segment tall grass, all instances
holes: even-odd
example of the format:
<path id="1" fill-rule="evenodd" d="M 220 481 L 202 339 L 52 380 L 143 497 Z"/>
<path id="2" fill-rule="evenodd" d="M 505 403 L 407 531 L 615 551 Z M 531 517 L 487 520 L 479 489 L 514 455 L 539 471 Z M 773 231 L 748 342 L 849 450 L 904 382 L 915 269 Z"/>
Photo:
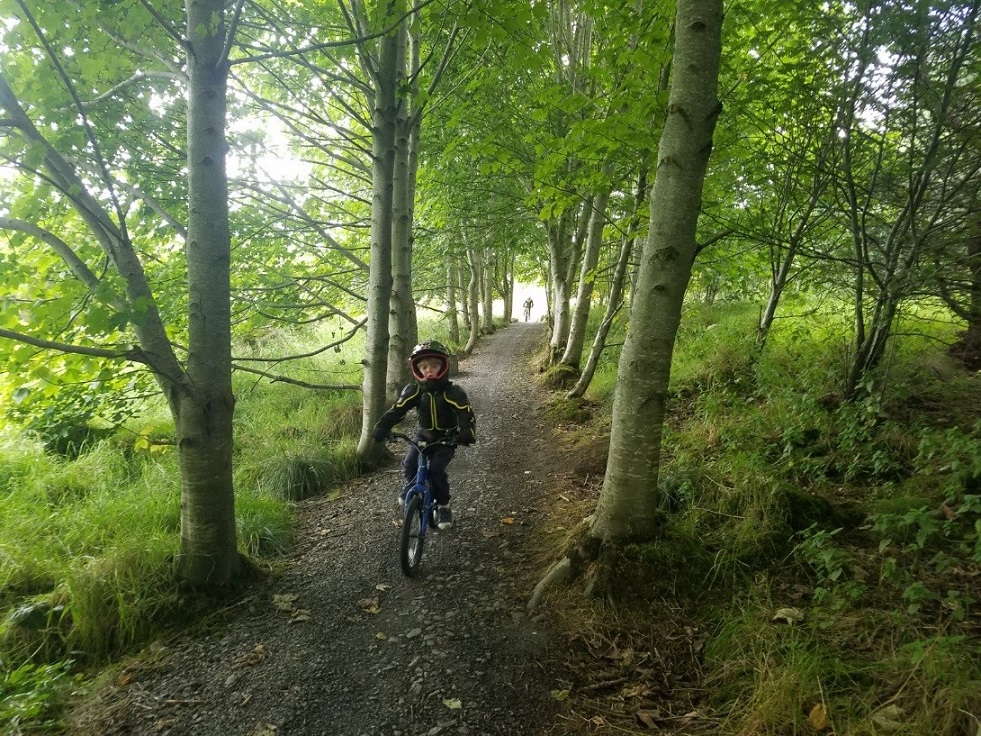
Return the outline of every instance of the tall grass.
<path id="1" fill-rule="evenodd" d="M 850 327 L 834 304 L 788 303 L 787 310 L 808 316 L 777 321 L 763 350 L 755 342 L 756 305 L 688 306 L 675 350 L 659 487 L 666 512 L 667 536 L 698 540 L 713 563 L 701 584 L 705 609 L 691 610 L 710 631 L 704 666 L 707 704 L 721 735 L 815 734 L 811 713 L 817 705 L 835 733 L 866 736 L 875 734 L 975 736 L 981 716 L 981 653 L 976 627 L 981 547 L 981 376 L 960 370 L 945 354 L 958 326 L 936 310 L 911 311 L 899 320 L 888 353 L 861 400 L 845 402 L 842 387 L 850 353 Z M 587 397 L 610 408 L 616 361 L 603 362 Z M 800 611 L 803 621 L 790 625 L 773 615 L 786 606 Z"/>
<path id="2" fill-rule="evenodd" d="M 12 703 L 10 712 L 0 711 L 10 723 L 30 720 L 38 725 L 53 717 L 49 706 L 58 701 L 49 687 L 70 666 L 101 664 L 145 642 L 176 622 L 187 624 L 194 602 L 182 593 L 174 561 L 180 544 L 180 481 L 171 420 L 162 401 L 147 401 L 144 411 L 116 435 L 73 459 L 48 454 L 41 442 L 11 427 L 0 428 L 0 669 L 5 703 Z M 315 390 L 242 372 L 233 376 L 236 395 L 235 454 L 236 518 L 239 549 L 255 558 L 273 558 L 288 551 L 293 543 L 294 501 L 319 493 L 360 472 L 355 452 L 360 423 L 360 392 L 353 390 Z M 271 374 L 319 385 L 359 385 L 363 342 L 359 337 L 324 353 L 317 350 L 343 334 L 337 325 L 302 332 L 274 331 L 235 352 L 245 358 L 313 354 L 290 363 L 248 362 Z"/>

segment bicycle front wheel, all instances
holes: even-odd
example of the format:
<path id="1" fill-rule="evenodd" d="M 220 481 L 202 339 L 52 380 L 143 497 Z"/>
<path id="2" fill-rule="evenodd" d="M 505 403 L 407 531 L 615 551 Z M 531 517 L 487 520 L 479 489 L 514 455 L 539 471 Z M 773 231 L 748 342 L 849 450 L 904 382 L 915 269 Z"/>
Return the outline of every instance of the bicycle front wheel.
<path id="1" fill-rule="evenodd" d="M 406 508 L 400 535 L 400 561 L 403 573 L 407 576 L 413 575 L 420 563 L 422 555 L 424 541 L 423 530 L 423 515 L 424 511 L 423 498 L 418 494 L 411 497 Z"/>

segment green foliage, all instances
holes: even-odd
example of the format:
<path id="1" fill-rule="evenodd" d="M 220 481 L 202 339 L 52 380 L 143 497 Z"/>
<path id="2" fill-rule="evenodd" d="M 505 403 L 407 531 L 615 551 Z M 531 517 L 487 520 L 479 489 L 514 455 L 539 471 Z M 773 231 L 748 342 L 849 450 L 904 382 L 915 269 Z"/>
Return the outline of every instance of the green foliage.
<path id="1" fill-rule="evenodd" d="M 0 660 L 38 664 L 63 660 L 69 653 L 78 664 L 100 664 L 144 642 L 172 624 L 194 616 L 196 603 L 181 590 L 175 564 L 180 532 L 180 486 L 172 424 L 161 399 L 142 401 L 141 412 L 111 437 L 70 458 L 50 453 L 42 442 L 9 426 L 0 432 Z M 355 440 L 360 429 L 360 394 L 356 391 L 315 391 L 283 382 L 271 383 L 239 373 L 236 424 L 236 520 L 240 549 L 251 557 L 271 559 L 288 552 L 293 544 L 294 514 L 291 499 L 325 491 L 360 471 L 355 454 Z M 359 343 L 279 366 L 280 372 L 313 383 L 356 383 L 360 378 Z M 310 354 L 330 339 L 330 326 L 301 335 L 277 331 L 252 346 L 252 355 L 292 353 Z M 23 689 L 25 719 L 42 718 L 30 704 L 48 698 L 45 690 L 30 683 L 26 673 L 36 672 L 37 679 L 54 670 L 27 668 L 17 678 Z"/>
<path id="2" fill-rule="evenodd" d="M 891 358 L 874 383 L 877 388 L 851 403 L 843 399 L 840 386 L 848 326 L 834 306 L 796 302 L 809 319 L 777 323 L 762 352 L 754 340 L 758 313 L 753 304 L 688 305 L 676 346 L 659 481 L 662 509 L 676 533 L 699 544 L 698 552 L 680 545 L 674 551 L 695 561 L 692 578 L 676 586 L 694 591 L 716 608 L 704 618 L 714 630 L 706 642 L 704 691 L 711 693 L 713 726 L 721 734 L 776 734 L 814 732 L 807 718 L 817 706 L 836 732 L 873 736 L 891 718 L 897 734 L 961 736 L 978 728 L 967 714 L 979 712 L 978 647 L 972 621 L 976 618 L 981 496 L 981 376 L 960 371 L 941 351 L 955 327 L 937 316 L 896 338 Z M 664 584 L 657 572 L 671 567 L 651 553 L 648 588 Z M 794 623 L 778 613 L 782 608 L 802 617 Z M 693 605 L 688 614 L 703 618 Z"/>
<path id="3" fill-rule="evenodd" d="M 149 390 L 150 376 L 145 373 L 121 371 L 117 365 L 106 363 L 96 367 L 68 356 L 48 356 L 43 365 L 38 365 L 27 372 L 31 380 L 19 384 L 11 393 L 11 400 L 7 409 L 8 417 L 41 437 L 49 449 L 62 455 L 78 455 L 87 445 L 111 435 L 138 409 L 142 396 Z M 87 374 L 95 375 L 89 380 L 78 380 Z"/>
<path id="4" fill-rule="evenodd" d="M 79 676 L 70 674 L 72 664 L 70 660 L 48 665 L 24 664 L 11 670 L 0 659 L 0 722 L 11 736 L 23 733 L 35 733 L 48 728 L 55 730 L 59 725 L 56 709 L 64 693 L 79 681 Z"/>
<path id="5" fill-rule="evenodd" d="M 801 540 L 794 549 L 795 554 L 803 560 L 813 573 L 815 580 L 813 595 L 814 604 L 826 604 L 839 608 L 858 602 L 866 591 L 866 587 L 862 582 L 852 579 L 849 573 L 853 566 L 854 562 L 846 547 L 836 544 L 835 537 L 841 533 L 844 529 L 823 530 L 813 525 L 797 535 Z"/>

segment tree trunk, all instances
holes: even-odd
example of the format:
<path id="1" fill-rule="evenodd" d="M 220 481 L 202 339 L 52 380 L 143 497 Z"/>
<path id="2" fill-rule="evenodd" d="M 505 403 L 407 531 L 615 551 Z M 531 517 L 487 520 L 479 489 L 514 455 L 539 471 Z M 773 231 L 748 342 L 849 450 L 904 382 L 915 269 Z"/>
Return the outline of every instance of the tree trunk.
<path id="1" fill-rule="evenodd" d="M 557 230 L 556 257 L 549 260 L 552 267 L 554 320 L 550 342 L 549 364 L 554 365 L 565 351 L 571 327 L 571 314 L 570 307 L 572 291 L 580 264 L 585 237 L 592 212 L 592 197 L 588 197 L 578 209 L 569 210 L 563 215 L 561 228 Z M 576 224 L 575 233 L 569 234 L 569 224 L 574 220 Z"/>
<path id="2" fill-rule="evenodd" d="M 967 268 L 969 275 L 967 287 L 968 294 L 965 318 L 967 325 L 958 348 L 958 353 L 965 365 L 972 370 L 981 370 L 981 232 L 970 233 L 967 239 Z M 974 227 L 981 231 L 981 222 Z"/>
<path id="3" fill-rule="evenodd" d="M 231 583 L 240 569 L 237 549 L 232 465 L 234 400 L 231 381 L 230 249 L 225 130 L 228 64 L 223 55 L 225 36 L 222 0 L 187 0 L 187 29 L 210 28 L 207 34 L 187 33 L 188 104 L 187 121 L 188 159 L 188 235 L 186 243 L 189 319 L 187 372 L 192 388 L 174 402 L 182 482 L 181 515 L 181 567 L 191 585 L 211 587 Z"/>
<path id="4" fill-rule="evenodd" d="M 407 93 L 403 94 L 399 109 L 395 185 L 395 213 L 393 239 L 393 247 L 395 256 L 393 297 L 398 307 L 392 309 L 388 373 L 389 392 L 392 400 L 411 377 L 408 360 L 412 347 L 419 342 L 417 312 L 414 298 L 412 268 L 413 248 L 414 202 L 418 170 L 418 158 L 422 119 L 415 101 L 418 94 L 418 74 L 421 68 L 418 12 L 412 16 L 413 21 L 404 32 L 404 46 L 408 51 L 407 60 L 408 80 L 403 76 L 400 88 L 408 84 Z M 399 69 L 404 68 L 400 60 Z"/>
<path id="5" fill-rule="evenodd" d="M 696 232 L 705 172 L 712 146 L 712 134 L 721 109 L 717 94 L 723 11 L 722 0 L 678 0 L 675 25 L 676 37 L 672 67 L 674 76 L 651 195 L 650 231 L 637 278 L 638 288 L 631 307 L 629 331 L 619 363 L 606 476 L 588 534 L 595 541 L 611 543 L 654 539 L 658 533 L 658 478 L 663 427 L 672 356 L 684 298 L 697 249 Z"/>
<path id="6" fill-rule="evenodd" d="M 214 589 L 232 583 L 242 569 L 236 543 L 232 460 L 234 399 L 231 380 L 228 194 L 225 164 L 225 134 L 227 62 L 223 55 L 226 37 L 220 0 L 202 0 L 186 4 L 187 28 L 210 28 L 208 34 L 189 34 L 187 117 L 188 221 L 185 252 L 188 280 L 188 348 L 186 368 L 176 357 L 138 253 L 125 230 L 123 221 L 115 222 L 75 172 L 74 167 L 48 143 L 21 108 L 5 79 L 0 75 L 0 103 L 20 135 L 44 154 L 42 163 L 48 180 L 66 195 L 126 285 L 126 307 L 143 317 L 131 324 L 139 346 L 133 357 L 149 366 L 162 389 L 175 423 L 181 479 L 180 567 L 183 577 L 192 587 Z"/>
<path id="7" fill-rule="evenodd" d="M 587 362 L 576 384 L 568 394 L 568 398 L 579 398 L 583 396 L 592 380 L 600 357 L 606 345 L 606 339 L 616 316 L 622 307 L 624 290 L 631 255 L 639 226 L 639 212 L 647 193 L 647 181 L 648 165 L 646 159 L 642 164 L 639 173 L 633 214 L 619 252 L 609 293 L 609 299 L 604 316 L 595 336 Z"/>
<path id="8" fill-rule="evenodd" d="M 489 335 L 495 333 L 495 327 L 493 321 L 494 270 L 488 263 L 488 255 L 485 251 L 478 254 L 481 259 L 481 271 L 482 275 L 481 284 L 482 308 L 482 334 Z"/>
<path id="9" fill-rule="evenodd" d="M 461 260 L 455 260 L 455 270 L 457 281 L 458 289 L 461 295 L 459 302 L 460 306 L 463 325 L 468 331 L 471 329 L 470 306 L 470 272 L 469 268 L 461 268 Z"/>
<path id="10" fill-rule="evenodd" d="M 480 283 L 480 268 L 479 259 L 472 249 L 467 248 L 468 262 L 470 266 L 470 277 L 467 289 L 467 307 L 469 333 L 467 343 L 464 350 L 465 354 L 470 354 L 476 346 L 480 327 L 479 307 L 478 307 Z"/>
<path id="11" fill-rule="evenodd" d="M 515 256 L 514 249 L 509 247 L 506 252 L 502 260 L 503 264 L 502 285 L 503 317 L 504 324 L 510 324 L 513 316 L 513 304 L 514 286 L 515 280 L 514 276 Z"/>
<path id="12" fill-rule="evenodd" d="M 389 307 L 392 289 L 392 247 L 393 187 L 397 118 L 397 92 L 399 49 L 399 30 L 380 38 L 374 102 L 372 113 L 372 210 L 371 214 L 369 288 L 367 303 L 367 324 L 364 365 L 362 430 L 358 448 L 358 457 L 371 461 L 378 457 L 381 448 L 370 435 L 371 428 L 387 408 L 386 381 L 389 340 Z"/>
<path id="13" fill-rule="evenodd" d="M 459 315 L 457 308 L 457 259 L 453 253 L 448 253 L 446 261 L 446 299 L 447 307 L 445 313 L 450 339 L 457 346 L 460 340 Z"/>
<path id="14" fill-rule="evenodd" d="M 826 164 L 830 147 L 826 141 L 818 152 L 813 171 L 808 202 L 788 239 L 786 248 L 777 250 L 771 258 L 771 273 L 770 292 L 759 322 L 757 333 L 757 345 L 762 350 L 772 326 L 780 299 L 790 279 L 791 270 L 798 251 L 809 229 L 823 193 L 828 186 L 829 180 Z M 793 199 L 792 192 L 797 181 L 789 181 L 782 192 L 783 202 L 782 207 L 787 207 Z M 788 178 L 796 180 L 799 172 L 795 169 L 788 173 Z"/>
<path id="15" fill-rule="evenodd" d="M 395 142 L 395 161 L 393 177 L 392 262 L 393 285 L 389 310 L 389 345 L 387 367 L 387 393 L 389 402 L 394 401 L 411 377 L 407 361 L 411 350 L 417 341 L 416 315 L 412 284 L 412 238 L 414 178 L 414 153 L 412 149 L 412 127 L 406 102 L 403 98 L 398 106 Z M 404 22 L 400 27 L 397 66 L 399 77 L 397 88 L 404 84 L 406 30 Z"/>
<path id="16" fill-rule="evenodd" d="M 553 364 L 564 348 L 564 335 L 567 334 L 571 293 L 567 277 L 572 245 L 571 239 L 567 234 L 571 212 L 565 211 L 555 223 L 548 225 L 547 232 L 549 248 L 549 266 L 551 330 L 549 342 L 549 364 Z"/>
<path id="17" fill-rule="evenodd" d="M 606 208 L 610 193 L 609 189 L 605 189 L 592 200 L 592 213 L 590 217 L 575 306 L 572 316 L 569 333 L 564 354 L 559 362 L 579 372 L 588 320 L 590 312 L 596 272 L 606 219 Z"/>

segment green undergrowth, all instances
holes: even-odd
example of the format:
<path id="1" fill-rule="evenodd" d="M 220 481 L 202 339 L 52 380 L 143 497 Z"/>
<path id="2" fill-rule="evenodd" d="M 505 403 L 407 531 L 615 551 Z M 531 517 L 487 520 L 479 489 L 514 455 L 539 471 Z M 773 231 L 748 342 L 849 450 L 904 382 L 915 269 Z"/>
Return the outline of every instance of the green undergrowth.
<path id="1" fill-rule="evenodd" d="M 859 736 L 975 736 L 981 726 L 981 650 L 978 581 L 981 577 L 981 376 L 964 371 L 945 354 L 956 327 L 942 320 L 906 317 L 899 325 L 881 369 L 857 401 L 844 401 L 841 388 L 848 358 L 847 326 L 835 310 L 810 312 L 806 327 L 794 321 L 778 322 L 762 351 L 755 341 L 755 305 L 723 305 L 687 309 L 676 346 L 659 489 L 666 536 L 647 553 L 652 584 L 616 609 L 619 617 L 631 605 L 652 612 L 651 628 L 667 606 L 678 607 L 705 638 L 693 725 L 732 736 L 832 733 Z M 587 394 L 591 419 L 573 438 L 608 424 L 616 366 L 606 365 Z M 577 405 L 559 397 L 552 401 L 570 422 L 576 417 Z M 636 718 L 617 721 L 603 716 L 627 732 L 646 733 Z M 665 597 L 664 579 L 680 573 L 690 578 Z M 666 554 L 664 544 L 676 544 L 676 555 Z M 642 552 L 630 564 L 645 564 Z"/>
<path id="2" fill-rule="evenodd" d="M 0 723 L 17 733 L 56 731 L 63 695 L 77 685 L 76 672 L 89 672 L 161 635 L 176 623 L 183 627 L 209 607 L 181 589 L 175 566 L 180 530 L 180 484 L 172 423 L 162 402 L 147 401 L 143 412 L 118 432 L 72 457 L 50 453 L 43 440 L 11 427 L 0 428 L 0 703 Z M 262 566 L 271 564 L 293 545 L 294 501 L 324 492 L 360 472 L 355 453 L 362 404 L 359 390 L 315 390 L 242 372 L 234 375 L 236 399 L 235 452 L 236 518 L 240 550 Z M 359 383 L 363 342 L 352 340 L 320 354 L 318 348 L 344 335 L 338 327 L 302 335 L 276 330 L 244 344 L 236 352 L 239 359 L 317 353 L 290 363 L 256 361 L 244 363 L 277 377 L 287 377 L 310 384 L 336 386 Z"/>

